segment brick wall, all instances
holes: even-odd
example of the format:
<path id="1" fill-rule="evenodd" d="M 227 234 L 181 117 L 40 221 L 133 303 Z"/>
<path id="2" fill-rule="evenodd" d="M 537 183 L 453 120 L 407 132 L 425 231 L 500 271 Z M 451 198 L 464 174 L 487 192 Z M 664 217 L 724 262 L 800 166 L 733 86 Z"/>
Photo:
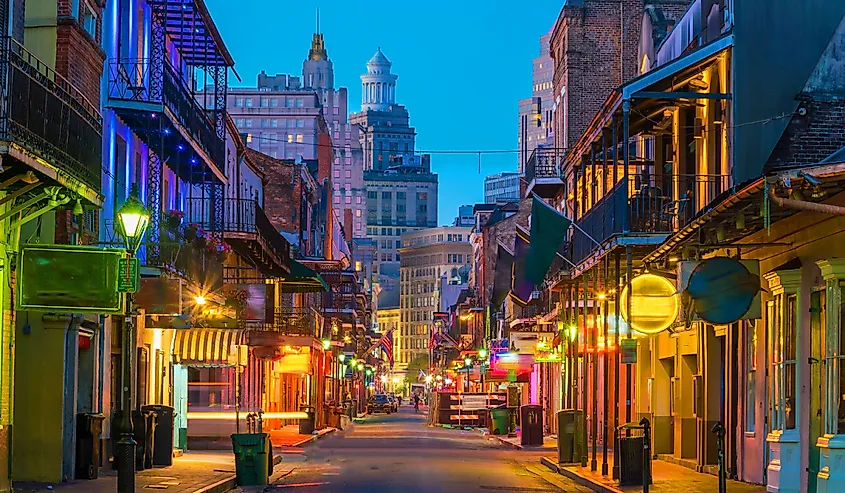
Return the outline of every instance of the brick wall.
<path id="1" fill-rule="evenodd" d="M 301 167 L 293 163 L 273 158 L 248 148 L 247 152 L 251 159 L 262 168 L 266 176 L 266 180 L 264 188 L 264 210 L 269 220 L 277 230 L 292 233 L 300 232 L 301 212 L 300 208 L 302 193 L 302 181 L 300 175 Z"/>
<path id="2" fill-rule="evenodd" d="M 830 155 L 845 146 L 845 128 L 842 124 L 845 119 L 845 101 L 818 101 L 806 98 L 799 107 L 799 112 L 792 116 L 789 123 L 766 165 L 767 170 L 772 168 L 792 165 L 817 163 Z M 800 108 L 806 109 L 806 115 L 800 115 Z"/>
<path id="3" fill-rule="evenodd" d="M 97 105 L 100 95 L 100 81 L 102 74 L 105 55 L 100 49 L 93 38 L 79 26 L 74 18 L 59 18 L 57 29 L 56 71 L 62 75 L 86 97 L 91 104 Z"/>
<path id="4" fill-rule="evenodd" d="M 554 94 L 559 95 L 564 91 L 555 113 L 556 133 L 556 147 L 572 146 L 577 141 L 612 90 L 637 74 L 637 57 L 644 6 L 644 0 L 585 0 L 583 7 L 565 6 L 554 28 L 550 44 L 555 66 L 554 85 Z"/>

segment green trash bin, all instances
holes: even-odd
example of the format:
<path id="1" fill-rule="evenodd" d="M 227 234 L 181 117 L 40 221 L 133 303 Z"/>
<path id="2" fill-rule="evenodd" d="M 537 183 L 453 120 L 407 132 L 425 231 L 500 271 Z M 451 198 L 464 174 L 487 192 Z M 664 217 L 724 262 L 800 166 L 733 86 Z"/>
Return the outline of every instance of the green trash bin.
<path id="1" fill-rule="evenodd" d="M 506 435 L 509 433 L 510 415 L 511 410 L 506 407 L 498 407 L 490 409 L 491 421 L 491 425 L 490 430 L 493 435 Z"/>
<path id="2" fill-rule="evenodd" d="M 254 433 L 250 434 L 231 434 L 235 459 L 235 465 L 238 486 L 267 485 L 269 480 L 269 465 L 270 447 L 269 434 L 263 433 Z"/>

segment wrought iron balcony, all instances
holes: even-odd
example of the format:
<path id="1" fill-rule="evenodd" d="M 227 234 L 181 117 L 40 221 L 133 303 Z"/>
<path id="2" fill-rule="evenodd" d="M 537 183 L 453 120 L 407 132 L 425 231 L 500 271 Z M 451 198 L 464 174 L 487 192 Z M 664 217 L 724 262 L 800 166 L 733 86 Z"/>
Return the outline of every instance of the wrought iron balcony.
<path id="1" fill-rule="evenodd" d="M 282 307 L 275 310 L 274 330 L 279 332 L 284 335 L 307 337 L 321 338 L 322 334 L 322 327 L 319 326 L 320 320 L 317 313 L 310 307 Z"/>
<path id="2" fill-rule="evenodd" d="M 160 268 L 164 270 L 173 272 L 195 282 L 209 291 L 220 289 L 223 285 L 223 253 L 207 248 L 209 240 L 196 237 L 185 238 L 185 226 L 163 220 L 161 230 L 159 243 L 153 246 L 157 249 L 157 256 L 151 255 L 153 248 L 147 247 L 147 266 Z"/>
<path id="3" fill-rule="evenodd" d="M 186 180 L 191 182 L 205 176 L 195 160 L 184 156 L 184 151 L 189 148 L 202 157 L 206 165 L 215 167 L 225 162 L 225 143 L 208 113 L 196 100 L 190 87 L 188 78 L 168 62 L 145 58 L 141 59 L 113 59 L 109 61 L 108 103 L 132 129 L 173 167 L 181 167 L 178 171 Z M 165 120 L 156 120 L 163 114 Z"/>
<path id="4" fill-rule="evenodd" d="M 562 184 L 561 172 L 561 168 L 565 155 L 564 150 L 555 148 L 537 148 L 532 152 L 526 165 L 525 174 L 527 185 L 526 195 L 530 195 L 532 192 L 546 198 L 554 196 Z"/>
<path id="5" fill-rule="evenodd" d="M 636 174 L 622 179 L 580 217 L 575 220 L 579 228 L 593 239 L 588 238 L 579 232 L 573 233 L 572 248 L 573 262 L 577 264 L 583 261 L 598 247 L 592 240 L 603 243 L 616 235 L 638 236 L 644 244 L 653 244 L 661 238 L 677 231 L 685 226 L 697 216 L 699 212 L 729 188 L 730 177 L 726 175 L 658 175 Z"/>
<path id="6" fill-rule="evenodd" d="M 233 246 L 238 253 L 248 257 L 259 265 L 268 275 L 283 275 L 288 272 L 290 260 L 290 244 L 275 228 L 270 222 L 263 210 L 255 200 L 247 199 L 224 198 L 220 204 L 215 203 L 221 199 L 205 198 L 188 198 L 186 202 L 186 218 L 188 223 L 195 223 L 205 230 L 222 232 L 223 238 Z"/>
<path id="7" fill-rule="evenodd" d="M 9 147 L 1 150 L 24 162 L 30 156 L 35 156 L 40 162 L 35 167 L 68 188 L 76 188 L 80 195 L 90 200 L 100 201 L 102 165 L 102 118 L 97 107 L 85 98 L 82 93 L 61 76 L 10 37 L 0 37 L 0 79 L 5 85 L 6 94 L 0 112 L 0 138 Z M 83 183 L 88 190 L 78 190 L 78 183 Z"/>

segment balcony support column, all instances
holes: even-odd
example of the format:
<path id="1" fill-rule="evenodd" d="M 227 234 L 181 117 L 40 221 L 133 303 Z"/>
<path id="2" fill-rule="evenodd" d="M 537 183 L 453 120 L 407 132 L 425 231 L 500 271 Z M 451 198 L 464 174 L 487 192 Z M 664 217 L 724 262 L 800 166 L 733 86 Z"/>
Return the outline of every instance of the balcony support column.
<path id="1" fill-rule="evenodd" d="M 612 184 L 611 189 L 615 189 L 618 179 L 618 140 L 617 129 L 618 121 L 615 112 L 612 118 L 612 134 L 611 138 L 613 149 L 613 159 Z M 616 214 L 611 214 L 612 227 L 612 231 L 616 231 Z"/>
<path id="2" fill-rule="evenodd" d="M 147 262 L 157 262 L 160 258 L 160 237 L 162 202 L 162 164 L 161 155 L 156 153 L 150 145 L 148 153 L 148 166 L 147 203 L 151 212 L 150 223 L 148 230 Z M 159 119 L 159 127 L 161 124 L 161 119 Z"/>
<path id="3" fill-rule="evenodd" d="M 591 207 L 595 206 L 597 202 L 596 191 L 597 193 L 596 178 L 596 142 L 592 142 L 590 146 L 590 164 L 591 168 L 590 187 L 590 203 Z"/>
<path id="4" fill-rule="evenodd" d="M 624 195 L 625 203 L 622 228 L 623 232 L 630 232 L 630 208 L 628 205 L 630 202 L 629 166 L 630 158 L 630 149 L 629 145 L 630 133 L 630 100 L 625 100 L 622 102 L 623 112 L 623 128 L 622 133 L 623 155 L 623 163 Z"/>
<path id="5" fill-rule="evenodd" d="M 586 423 L 588 406 L 588 355 L 589 333 L 587 329 L 589 286 L 588 281 L 589 271 L 585 271 L 582 276 L 583 278 L 583 311 L 583 320 L 584 348 L 582 352 L 582 364 L 581 373 L 582 387 L 581 391 L 583 414 L 582 412 L 581 441 L 582 445 L 581 466 L 586 468 L 588 461 L 588 432 Z"/>

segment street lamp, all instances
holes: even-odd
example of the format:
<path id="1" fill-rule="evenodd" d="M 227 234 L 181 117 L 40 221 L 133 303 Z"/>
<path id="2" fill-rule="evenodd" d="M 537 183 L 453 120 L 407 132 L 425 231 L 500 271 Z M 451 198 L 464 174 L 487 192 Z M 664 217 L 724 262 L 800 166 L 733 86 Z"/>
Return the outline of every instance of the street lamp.
<path id="1" fill-rule="evenodd" d="M 125 309 L 122 364 L 123 374 L 121 435 L 117 443 L 118 478 L 117 487 L 118 493 L 135 493 L 135 443 L 132 422 L 132 400 L 130 383 L 134 381 L 133 374 L 133 358 L 135 337 L 132 321 L 132 294 L 127 292 Z M 128 198 L 117 212 L 118 232 L 124 240 L 127 251 L 126 269 L 129 270 L 134 256 L 141 244 L 151 217 L 149 212 L 139 198 L 138 186 L 133 184 Z"/>
<path id="2" fill-rule="evenodd" d="M 472 368 L 472 360 L 469 356 L 464 359 L 465 367 L 467 372 L 466 381 L 466 392 L 469 392 L 470 388 L 470 372 Z"/>

